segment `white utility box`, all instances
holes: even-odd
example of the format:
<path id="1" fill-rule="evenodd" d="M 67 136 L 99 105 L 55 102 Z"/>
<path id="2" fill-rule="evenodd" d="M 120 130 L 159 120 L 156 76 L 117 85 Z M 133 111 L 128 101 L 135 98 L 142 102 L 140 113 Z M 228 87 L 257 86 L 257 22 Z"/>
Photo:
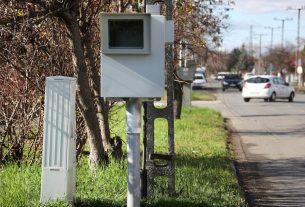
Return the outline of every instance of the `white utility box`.
<path id="1" fill-rule="evenodd" d="M 141 98 L 153 98 L 163 96 L 165 88 L 165 17 L 161 15 L 154 15 L 147 13 L 102 13 L 100 17 L 101 27 L 101 40 L 102 44 L 101 51 L 101 97 L 124 98 L 136 97 Z"/>
<path id="2" fill-rule="evenodd" d="M 60 199 L 65 200 L 71 203 L 74 199 L 75 189 L 75 175 L 76 153 L 76 131 L 75 108 L 76 79 L 71 77 L 54 76 L 46 79 L 45 97 L 44 122 L 43 149 L 41 185 L 41 202 L 46 202 L 49 200 L 53 200 Z"/>

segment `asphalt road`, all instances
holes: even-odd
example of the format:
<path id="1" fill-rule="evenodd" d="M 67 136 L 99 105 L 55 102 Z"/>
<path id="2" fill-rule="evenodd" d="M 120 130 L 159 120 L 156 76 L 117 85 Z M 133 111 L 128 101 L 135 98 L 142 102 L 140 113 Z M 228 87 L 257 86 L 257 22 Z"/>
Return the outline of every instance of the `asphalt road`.
<path id="1" fill-rule="evenodd" d="M 262 100 L 252 100 L 247 103 L 243 102 L 241 94 L 238 90 L 230 89 L 224 92 L 217 90 L 218 101 L 212 102 L 202 102 L 198 101 L 192 102 L 192 106 L 208 107 L 213 108 L 221 112 L 224 117 L 229 120 L 234 137 L 235 149 L 238 158 L 237 171 L 240 177 L 250 206 L 305 206 L 305 94 L 297 94 L 294 102 L 291 103 L 286 100 L 278 100 L 275 102 L 265 102 Z M 220 85 L 213 83 L 209 87 L 214 89 Z"/>

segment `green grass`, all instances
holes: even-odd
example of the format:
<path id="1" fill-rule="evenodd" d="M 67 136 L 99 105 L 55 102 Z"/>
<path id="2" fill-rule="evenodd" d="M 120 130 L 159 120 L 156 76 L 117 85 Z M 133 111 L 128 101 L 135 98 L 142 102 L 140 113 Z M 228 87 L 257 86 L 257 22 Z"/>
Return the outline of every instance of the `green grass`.
<path id="1" fill-rule="evenodd" d="M 239 190 L 236 179 L 233 174 L 230 165 L 229 153 L 226 146 L 226 140 L 227 134 L 224 128 L 223 119 L 220 114 L 214 111 L 207 109 L 192 108 L 192 110 L 183 110 L 183 119 L 175 121 L 175 140 L 176 162 L 176 188 L 178 195 L 174 197 L 166 196 L 166 179 L 162 178 L 157 178 L 156 192 L 153 198 L 142 200 L 141 206 L 154 207 L 181 207 L 222 206 L 226 207 L 231 206 L 245 206 L 242 194 Z M 97 206 L 115 207 L 126 206 L 127 185 L 126 178 L 127 165 L 125 160 L 121 162 L 112 162 L 109 166 L 98 169 L 94 175 L 90 173 L 87 165 L 86 158 L 83 158 L 77 169 L 76 206 L 92 207 Z M 41 206 L 39 202 L 40 186 L 40 162 L 31 167 L 25 166 L 19 168 L 14 164 L 9 164 L 0 168 L 0 207 L 4 207 L 8 206 L 12 207 Z M 158 118 L 155 122 L 156 152 L 164 152 L 167 150 L 166 145 L 167 140 L 166 121 Z M 124 127 L 124 121 L 111 128 L 125 139 L 127 138 L 123 130 L 114 129 Z M 57 201 L 47 206 L 68 206 L 63 202 Z M 122 107 L 118 115 L 122 116 L 126 112 Z"/>
<path id="2" fill-rule="evenodd" d="M 213 94 L 207 91 L 193 91 L 192 94 L 192 100 L 210 101 L 214 101 L 217 100 L 217 97 Z"/>

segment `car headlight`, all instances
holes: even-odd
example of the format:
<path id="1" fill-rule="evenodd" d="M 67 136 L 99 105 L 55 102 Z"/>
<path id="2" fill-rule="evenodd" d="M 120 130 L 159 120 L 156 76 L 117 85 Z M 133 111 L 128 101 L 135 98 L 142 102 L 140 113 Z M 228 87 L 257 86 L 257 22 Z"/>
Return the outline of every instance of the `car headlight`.
<path id="1" fill-rule="evenodd" d="M 224 86 L 225 85 L 227 85 L 229 84 L 225 81 L 223 81 Z"/>

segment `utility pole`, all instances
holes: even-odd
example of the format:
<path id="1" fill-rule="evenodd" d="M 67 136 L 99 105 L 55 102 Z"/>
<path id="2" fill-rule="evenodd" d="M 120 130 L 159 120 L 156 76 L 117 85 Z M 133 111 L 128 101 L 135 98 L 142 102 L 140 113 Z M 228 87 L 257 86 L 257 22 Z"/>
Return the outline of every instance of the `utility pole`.
<path id="1" fill-rule="evenodd" d="M 300 53 L 299 49 L 300 51 L 300 18 L 301 10 L 305 10 L 305 6 L 301 6 L 303 7 L 297 8 L 288 7 L 287 10 L 296 10 L 298 11 L 298 15 L 297 32 L 297 42 L 296 59 L 296 71 L 298 67 L 300 70 L 301 71 L 297 71 L 299 75 L 298 81 L 298 85 L 301 86 L 305 85 L 304 84 L 303 75 L 302 63 L 301 62 Z"/>
<path id="2" fill-rule="evenodd" d="M 262 74 L 262 36 L 266 36 L 266 34 L 257 34 L 259 37 L 259 65 L 258 63 L 259 67 L 258 70 L 259 74 Z"/>
<path id="3" fill-rule="evenodd" d="M 281 27 L 274 27 L 268 26 L 264 28 L 266 29 L 270 29 L 271 31 L 271 35 L 270 46 L 270 50 L 272 53 L 273 47 L 273 39 L 274 29 L 278 29 Z"/>
<path id="4" fill-rule="evenodd" d="M 284 29 L 285 21 L 291 21 L 294 19 L 292 18 L 283 18 L 285 19 L 278 18 L 274 18 L 274 20 L 279 21 L 283 22 L 282 23 L 282 35 L 281 44 L 281 48 L 284 48 Z"/>
<path id="5" fill-rule="evenodd" d="M 250 57 L 253 57 L 253 25 L 250 25 L 250 31 L 249 46 L 249 53 Z"/>

